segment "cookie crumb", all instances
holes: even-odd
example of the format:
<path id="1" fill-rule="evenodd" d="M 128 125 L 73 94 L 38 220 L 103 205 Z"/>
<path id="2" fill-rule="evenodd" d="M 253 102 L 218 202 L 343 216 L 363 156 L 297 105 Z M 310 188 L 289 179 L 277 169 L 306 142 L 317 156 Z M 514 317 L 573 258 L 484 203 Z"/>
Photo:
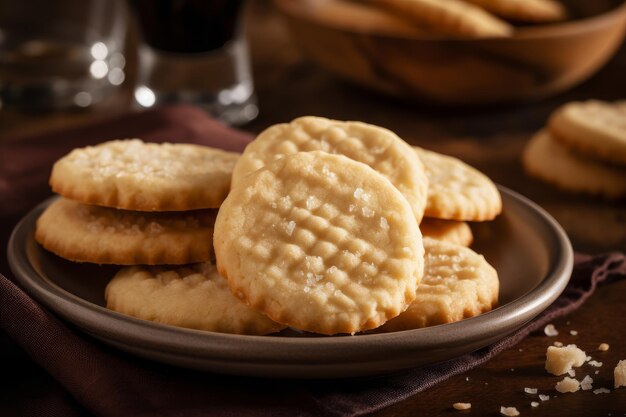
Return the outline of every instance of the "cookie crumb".
<path id="1" fill-rule="evenodd" d="M 501 414 L 508 417 L 512 417 L 519 416 L 520 414 L 518 410 L 514 407 L 507 407 L 501 406 L 500 410 L 500 414 Z"/>
<path id="2" fill-rule="evenodd" d="M 581 389 L 586 391 L 592 389 L 592 387 L 593 379 L 588 375 L 583 378 L 583 379 L 580 383 Z"/>
<path id="3" fill-rule="evenodd" d="M 471 409 L 471 403 L 464 403 L 458 402 L 453 404 L 453 408 L 456 410 L 467 410 Z"/>
<path id="4" fill-rule="evenodd" d="M 532 402 L 531 403 L 531 407 L 535 408 L 539 406 L 541 404 L 538 402 L 534 401 Z"/>
<path id="5" fill-rule="evenodd" d="M 598 375 L 600 371 L 598 370 L 597 370 L 593 373 L 596 375 Z"/>
<path id="6" fill-rule="evenodd" d="M 545 368 L 548 372 L 554 375 L 561 375 L 566 373 L 574 367 L 578 367 L 584 364 L 586 353 L 580 349 L 575 345 L 569 345 L 565 347 L 559 347 L 551 346 L 547 347 Z"/>
<path id="7" fill-rule="evenodd" d="M 545 335 L 551 337 L 556 336 L 560 333 L 558 331 L 553 324 L 549 324 L 545 326 L 544 331 Z"/>
<path id="8" fill-rule="evenodd" d="M 580 383 L 578 380 L 566 377 L 564 379 L 558 382 L 555 386 L 556 390 L 561 393 L 566 393 L 570 392 L 572 393 L 578 391 L 580 388 Z"/>
<path id="9" fill-rule="evenodd" d="M 562 342 L 558 341 L 556 341 L 552 344 L 557 347 L 562 347 L 564 346 Z"/>
<path id="10" fill-rule="evenodd" d="M 608 351 L 610 347 L 609 344 L 605 343 L 601 343 L 598 348 L 599 351 Z"/>
<path id="11" fill-rule="evenodd" d="M 575 370 L 573 369 L 568 370 L 567 372 L 570 377 L 574 377 L 576 374 Z"/>
<path id="12" fill-rule="evenodd" d="M 624 386 L 626 386 L 626 360 L 620 360 L 614 370 L 614 388 L 618 388 Z"/>
<path id="13" fill-rule="evenodd" d="M 595 361 L 597 360 L 593 360 L 588 362 L 589 365 L 595 367 L 602 367 L 603 365 L 603 363 L 601 362 Z"/>
<path id="14" fill-rule="evenodd" d="M 539 397 L 540 400 L 543 401 L 547 401 L 551 398 L 549 397 L 551 396 L 547 395 L 540 394 Z"/>
<path id="15" fill-rule="evenodd" d="M 524 392 L 528 394 L 537 394 L 538 391 L 537 388 L 530 388 L 526 387 L 525 389 L 524 387 Z"/>
<path id="16" fill-rule="evenodd" d="M 611 392 L 609 389 L 605 388 L 599 388 L 594 390 L 593 389 L 593 393 L 597 395 L 598 394 L 602 394 L 606 393 L 607 394 Z"/>
<path id="17" fill-rule="evenodd" d="M 574 330 L 570 330 L 570 334 L 573 336 L 577 336 L 578 335 L 578 331 Z"/>

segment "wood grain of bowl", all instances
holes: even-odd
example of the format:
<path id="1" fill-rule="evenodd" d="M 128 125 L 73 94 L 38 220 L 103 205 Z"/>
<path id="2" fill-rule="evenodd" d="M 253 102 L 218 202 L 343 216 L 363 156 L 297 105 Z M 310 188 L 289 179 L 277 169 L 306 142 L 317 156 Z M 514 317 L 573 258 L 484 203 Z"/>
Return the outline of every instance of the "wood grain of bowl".
<path id="1" fill-rule="evenodd" d="M 572 20 L 558 23 L 517 27 L 513 36 L 505 38 L 459 39 L 443 38 L 401 21 L 359 13 L 353 13 L 335 0 L 275 0 L 276 7 L 284 17 L 297 44 L 303 53 L 322 66 L 345 79 L 394 96 L 416 98 L 426 101 L 452 105 L 487 104 L 541 99 L 564 91 L 584 81 L 600 69 L 614 54 L 623 40 L 626 30 L 626 3 L 622 0 L 572 0 L 564 2 L 572 15 Z"/>

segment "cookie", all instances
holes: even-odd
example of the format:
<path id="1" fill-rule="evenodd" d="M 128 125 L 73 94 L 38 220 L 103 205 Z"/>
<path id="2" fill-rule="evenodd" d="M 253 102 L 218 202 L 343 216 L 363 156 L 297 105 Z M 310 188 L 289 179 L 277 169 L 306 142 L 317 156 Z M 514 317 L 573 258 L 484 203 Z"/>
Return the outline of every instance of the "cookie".
<path id="1" fill-rule="evenodd" d="M 420 158 L 425 168 L 429 183 L 427 204 L 424 216 L 435 218 L 464 221 L 479 221 L 492 220 L 502 211 L 502 204 L 500 194 L 496 186 L 488 177 L 459 159 L 420 148 L 414 147 L 415 151 Z"/>
<path id="2" fill-rule="evenodd" d="M 232 292 L 250 306 L 263 312 L 274 321 L 303 330 L 324 334 L 353 333 L 377 327 L 403 311 L 415 297 L 415 290 L 423 274 L 423 250 L 421 234 L 410 205 L 390 181 L 366 165 L 343 156 L 315 151 L 285 156 L 242 178 L 223 203 L 216 220 L 214 240 L 218 270 L 228 280 Z"/>
<path id="3" fill-rule="evenodd" d="M 419 223 L 423 215 L 426 202 L 428 184 L 421 161 L 411 152 L 410 146 L 389 130 L 360 122 L 346 122 L 317 117 L 308 116 L 295 119 L 290 124 L 277 124 L 265 130 L 251 143 L 246 148 L 234 169 L 232 187 L 236 187 L 246 176 L 274 160 L 290 154 L 305 151 L 322 151 L 335 154 L 340 154 L 368 165 L 391 181 L 409 202 Z"/>
<path id="4" fill-rule="evenodd" d="M 231 294 L 226 280 L 218 274 L 214 266 L 208 263 L 175 267 L 127 267 L 120 270 L 106 287 L 105 294 L 106 305 L 109 309 L 138 318 L 175 326 L 216 332 L 255 335 L 262 335 L 276 332 L 285 327 L 272 321 L 261 313 L 248 307 Z"/>
<path id="5" fill-rule="evenodd" d="M 470 246 L 473 240 L 473 235 L 469 225 L 465 222 L 428 218 L 424 218 L 419 226 L 423 237 L 428 237 L 433 239 L 440 240 L 464 246 Z"/>
<path id="6" fill-rule="evenodd" d="M 497 273 L 493 267 L 480 255 L 465 247 L 451 243 L 439 241 L 425 237 L 423 241 L 425 250 L 425 269 L 424 276 L 418 287 L 416 298 L 406 311 L 399 316 L 386 323 L 380 330 L 385 331 L 399 331 L 455 322 L 467 318 L 473 317 L 492 309 L 498 304 L 499 281 Z"/>
<path id="7" fill-rule="evenodd" d="M 613 103 L 594 100 L 583 102 L 574 102 L 566 104 L 555 111 L 548 122 L 550 132 L 553 138 L 585 155 L 621 165 L 626 165 L 626 101 L 620 101 Z"/>
<path id="8" fill-rule="evenodd" d="M 229 190 L 231 174 L 239 154 L 191 144 L 145 143 L 138 139 L 109 141 L 95 146 L 76 149 L 56 162 L 53 168 L 50 181 L 53 190 L 67 198 L 88 204 L 140 211 L 177 211 L 219 207 Z"/>
<path id="9" fill-rule="evenodd" d="M 134 265 L 139 264 L 181 264 L 211 260 L 212 248 L 213 229 L 216 211 L 211 209 L 188 212 L 166 212 L 162 213 L 136 212 L 82 204 L 68 199 L 58 198 L 46 209 L 37 221 L 35 238 L 43 247 L 59 256 L 72 261 L 102 264 Z"/>
<path id="10" fill-rule="evenodd" d="M 527 173 L 532 176 L 565 190 L 569 191 L 603 196 L 609 199 L 618 199 L 626 196 L 626 169 L 613 166 L 590 159 L 586 159 L 571 151 L 555 140 L 547 130 L 542 130 L 532 137 L 525 147 L 522 157 L 523 164 Z"/>
<path id="11" fill-rule="evenodd" d="M 567 12 L 564 6 L 557 1 L 551 0 L 464 0 L 470 3 L 474 4 L 496 15 L 510 20 L 534 23 L 544 23 L 560 21 L 567 18 Z"/>
<path id="12" fill-rule="evenodd" d="M 373 3 L 413 20 L 419 24 L 427 26 L 442 34 L 463 38 L 503 37 L 510 36 L 513 32 L 513 26 L 478 7 L 460 0 L 373 0 Z"/>
<path id="13" fill-rule="evenodd" d="M 308 12 L 308 16 L 313 19 L 320 21 L 325 25 L 337 27 L 343 30 L 348 30 L 370 34 L 380 34 L 414 36 L 423 35 L 427 33 L 425 30 L 421 29 L 411 21 L 390 12 L 363 2 L 356 2 L 349 0 L 326 0 L 316 3 Z"/>

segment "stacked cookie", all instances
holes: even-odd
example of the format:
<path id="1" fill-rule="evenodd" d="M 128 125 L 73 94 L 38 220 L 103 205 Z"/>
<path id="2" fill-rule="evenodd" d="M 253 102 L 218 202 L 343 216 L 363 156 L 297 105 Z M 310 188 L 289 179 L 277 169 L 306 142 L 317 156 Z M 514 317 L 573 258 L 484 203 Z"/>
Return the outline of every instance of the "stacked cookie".
<path id="1" fill-rule="evenodd" d="M 101 264 L 134 265 L 121 269 L 107 288 L 106 298 L 109 308 L 137 317 L 179 326 L 234 333 L 266 334 L 278 331 L 282 327 L 236 300 L 210 262 L 213 256 L 213 230 L 217 209 L 228 193 L 232 169 L 239 154 L 188 144 L 147 144 L 135 139 L 113 141 L 73 151 L 54 165 L 50 180 L 51 188 L 62 196 L 51 203 L 38 220 L 35 237 L 46 249 L 68 260 Z"/>
<path id="2" fill-rule="evenodd" d="M 617 102 L 613 103 L 592 100 L 584 102 L 571 102 L 557 109 L 550 117 L 547 128 L 536 133 L 527 144 L 523 154 L 523 164 L 528 174 L 567 191 L 582 193 L 604 197 L 613 200 L 626 197 L 626 102 Z"/>
<path id="3" fill-rule="evenodd" d="M 473 239 L 467 221 L 490 220 L 502 210 L 498 190 L 487 177 L 456 159 L 409 146 L 391 131 L 359 122 L 344 122 L 315 117 L 305 117 L 266 129 L 239 155 L 197 146 L 145 144 L 137 140 L 109 142 L 98 146 L 75 150 L 55 164 L 51 180 L 52 188 L 65 197 L 54 202 L 38 220 L 36 237 L 44 247 L 72 261 L 132 265 L 121 269 L 107 286 L 105 297 L 109 309 L 137 317 L 177 326 L 229 333 L 270 334 L 287 326 L 320 334 L 355 333 L 368 330 L 393 331 L 456 321 L 488 311 L 497 303 L 499 283 L 496 271 L 480 255 L 465 247 Z M 209 261 L 212 245 L 215 251 L 215 262 Z M 208 208 L 220 206 L 217 215 Z"/>
<path id="4" fill-rule="evenodd" d="M 552 0 L 371 0 L 366 2 L 379 8 L 382 13 L 389 13 L 398 17 L 412 22 L 420 27 L 423 31 L 450 37 L 461 38 L 505 37 L 513 35 L 514 29 L 513 23 L 545 23 L 561 21 L 567 17 L 567 12 L 565 8 L 560 2 Z M 403 27 L 406 23 L 397 26 Z"/>

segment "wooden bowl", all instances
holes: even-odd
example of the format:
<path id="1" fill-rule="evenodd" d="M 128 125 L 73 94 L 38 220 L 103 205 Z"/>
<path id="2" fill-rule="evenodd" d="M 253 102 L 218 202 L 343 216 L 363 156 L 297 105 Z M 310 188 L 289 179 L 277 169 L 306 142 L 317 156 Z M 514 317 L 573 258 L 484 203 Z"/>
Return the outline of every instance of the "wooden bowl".
<path id="1" fill-rule="evenodd" d="M 394 96 L 416 98 L 444 104 L 484 104 L 541 99 L 561 92 L 587 79 L 602 67 L 616 51 L 623 40 L 626 29 L 626 3 L 622 0 L 572 0 L 566 3 L 575 19 L 560 23 L 518 27 L 512 37 L 483 39 L 445 39 L 405 25 L 390 25 L 388 21 L 367 22 L 357 16 L 342 15 L 341 11 L 330 13 L 323 7 L 336 6 L 336 0 L 274 0 L 277 7 L 286 20 L 296 42 L 304 53 L 319 64 L 343 78 Z"/>

